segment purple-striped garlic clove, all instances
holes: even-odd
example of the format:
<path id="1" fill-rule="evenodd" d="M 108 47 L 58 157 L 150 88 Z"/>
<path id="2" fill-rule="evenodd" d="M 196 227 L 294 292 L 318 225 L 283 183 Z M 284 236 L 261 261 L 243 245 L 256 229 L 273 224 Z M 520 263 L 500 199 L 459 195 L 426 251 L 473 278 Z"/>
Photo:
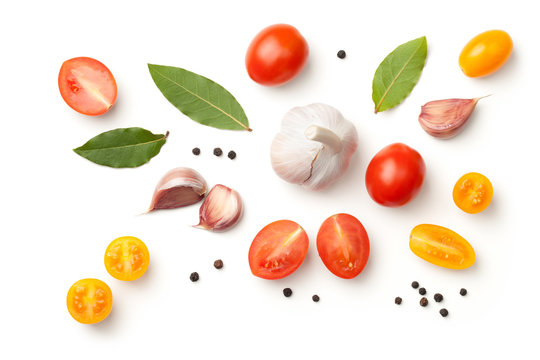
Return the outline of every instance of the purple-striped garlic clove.
<path id="1" fill-rule="evenodd" d="M 472 99 L 450 99 L 431 101 L 422 106 L 419 118 L 420 126 L 429 134 L 437 138 L 446 139 L 456 136 L 463 129 L 474 109 L 481 97 Z"/>
<path id="2" fill-rule="evenodd" d="M 160 209 L 172 209 L 190 205 L 198 202 L 204 198 L 207 190 L 207 184 L 203 177 L 196 171 L 190 168 L 180 167 L 171 170 L 165 174 L 156 186 L 148 212 Z"/>
<path id="3" fill-rule="evenodd" d="M 216 185 L 211 190 L 203 202 L 199 212 L 199 224 L 193 227 L 207 230 L 216 231 L 225 231 L 236 225 L 242 216 L 243 208 L 242 200 L 239 194 L 234 190 L 223 185 Z"/>

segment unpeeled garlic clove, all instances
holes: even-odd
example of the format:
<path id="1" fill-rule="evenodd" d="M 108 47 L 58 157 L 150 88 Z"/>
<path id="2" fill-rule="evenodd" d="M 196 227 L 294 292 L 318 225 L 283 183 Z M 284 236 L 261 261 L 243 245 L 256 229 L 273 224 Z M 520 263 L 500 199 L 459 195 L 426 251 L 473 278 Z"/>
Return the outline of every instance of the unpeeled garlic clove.
<path id="1" fill-rule="evenodd" d="M 241 218 L 243 210 L 243 205 L 240 195 L 234 190 L 223 185 L 216 185 L 211 189 L 201 206 L 199 213 L 199 224 L 193 227 L 215 231 L 224 231 L 229 229 L 235 225 Z"/>
<path id="2" fill-rule="evenodd" d="M 180 167 L 171 170 L 165 174 L 156 186 L 148 212 L 160 209 L 171 209 L 190 205 L 198 202 L 203 199 L 207 189 L 207 184 L 203 177 L 196 171 L 190 168 Z"/>
<path id="3" fill-rule="evenodd" d="M 472 99 L 450 99 L 431 101 L 422 106 L 419 118 L 420 126 L 429 134 L 437 138 L 446 139 L 456 136 L 464 127 L 481 97 Z"/>

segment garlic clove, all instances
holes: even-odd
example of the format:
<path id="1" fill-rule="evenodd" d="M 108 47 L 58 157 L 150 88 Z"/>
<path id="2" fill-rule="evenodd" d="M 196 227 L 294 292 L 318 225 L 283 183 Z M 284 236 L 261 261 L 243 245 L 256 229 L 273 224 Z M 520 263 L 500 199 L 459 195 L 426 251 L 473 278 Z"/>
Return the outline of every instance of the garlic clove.
<path id="1" fill-rule="evenodd" d="M 243 204 L 240 195 L 234 190 L 223 185 L 218 184 L 212 188 L 203 202 L 199 212 L 199 224 L 193 227 L 207 230 L 216 231 L 225 231 L 237 224 L 241 217 L 243 212 Z"/>
<path id="2" fill-rule="evenodd" d="M 171 170 L 163 176 L 156 186 L 148 212 L 161 209 L 171 209 L 190 205 L 198 202 L 203 199 L 207 189 L 207 184 L 203 177 L 196 171 L 192 169 L 183 167 L 179 167 Z"/>
<path id="3" fill-rule="evenodd" d="M 483 97 L 471 99 L 450 99 L 431 101 L 422 106 L 419 118 L 420 126 L 429 134 L 435 137 L 443 139 L 447 139 L 455 136 L 462 131 L 477 103 Z"/>

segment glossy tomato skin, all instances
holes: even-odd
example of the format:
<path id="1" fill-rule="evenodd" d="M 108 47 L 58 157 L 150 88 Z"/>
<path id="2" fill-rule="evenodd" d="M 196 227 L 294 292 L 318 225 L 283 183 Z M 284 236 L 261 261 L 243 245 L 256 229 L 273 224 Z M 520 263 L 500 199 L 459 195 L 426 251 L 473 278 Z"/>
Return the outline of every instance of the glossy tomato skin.
<path id="1" fill-rule="evenodd" d="M 76 321 L 85 324 L 95 324 L 105 319 L 109 314 L 112 308 L 113 299 L 111 290 L 107 284 L 98 279 L 86 278 L 78 281 L 72 285 L 67 294 L 67 307 L 70 314 Z"/>
<path id="2" fill-rule="evenodd" d="M 417 151 L 406 145 L 401 143 L 395 143 L 385 147 L 375 155 L 369 164 L 366 173 L 366 185 L 368 192 L 373 200 L 382 205 L 390 207 L 396 207 L 403 206 L 415 197 L 419 191 L 423 183 L 425 174 L 425 164 L 423 159 Z"/>
<path id="3" fill-rule="evenodd" d="M 283 24 L 276 24 L 268 27 L 259 32 L 252 41 L 249 46 L 246 55 L 246 68 L 248 73 L 252 80 L 262 85 L 269 86 L 275 86 L 283 84 L 289 81 L 299 74 L 304 67 L 308 58 L 309 50 L 307 42 L 297 29 L 291 25 Z"/>
<path id="4" fill-rule="evenodd" d="M 419 257 L 435 265 L 447 268 L 460 270 L 465 269 L 471 266 L 475 263 L 475 253 L 473 248 L 468 241 L 458 234 L 451 230 L 441 226 L 429 224 L 422 224 L 415 227 L 411 232 L 409 245 L 413 253 Z"/>
<path id="5" fill-rule="evenodd" d="M 283 278 L 291 274 L 298 269 L 307 254 L 309 243 L 308 237 L 303 228 L 294 221 L 286 220 L 278 220 L 267 225 L 256 235 L 250 247 L 248 256 L 250 269 L 255 276 L 265 279 L 278 279 Z"/>
<path id="6" fill-rule="evenodd" d="M 480 77 L 489 75 L 495 72 L 504 65 L 512 53 L 513 47 L 513 43 L 509 34 L 501 30 L 491 30 L 482 33 L 476 36 L 467 43 L 460 54 L 459 59 L 459 64 L 464 74 L 470 77 Z"/>
<path id="7" fill-rule="evenodd" d="M 466 213 L 473 214 L 479 213 L 485 210 L 489 205 L 493 197 L 493 187 L 489 179 L 480 173 L 472 172 L 464 175 L 457 181 L 453 190 L 453 200 L 458 207 Z"/>
<path id="8" fill-rule="evenodd" d="M 106 66 L 97 60 L 89 57 L 78 57 L 67 60 L 63 63 L 59 72 L 58 81 L 59 88 L 61 95 L 64 100 L 71 108 L 80 113 L 93 116 L 101 115 L 108 111 L 115 103 L 117 96 L 117 86 L 114 76 Z"/>
<path id="9" fill-rule="evenodd" d="M 340 213 L 332 216 L 324 221 L 319 230 L 317 237 L 317 248 L 320 258 L 328 269 L 336 276 L 346 279 L 354 278 L 362 272 L 368 260 L 370 251 L 369 237 L 365 229 L 360 221 L 352 215 Z"/>
<path id="10" fill-rule="evenodd" d="M 131 281 L 140 278 L 148 270 L 150 259 L 149 251 L 144 242 L 137 238 L 132 236 L 123 236 L 112 241 L 107 248 L 104 257 L 104 261 L 107 272 L 116 279 L 124 281 Z"/>

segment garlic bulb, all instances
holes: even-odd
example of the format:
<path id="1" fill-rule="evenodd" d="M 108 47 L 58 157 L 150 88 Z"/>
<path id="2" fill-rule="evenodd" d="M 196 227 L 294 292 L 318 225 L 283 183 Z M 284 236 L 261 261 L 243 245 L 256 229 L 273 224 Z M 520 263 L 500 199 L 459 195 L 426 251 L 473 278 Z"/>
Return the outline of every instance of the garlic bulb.
<path id="1" fill-rule="evenodd" d="M 326 188 L 344 174 L 357 147 L 358 139 L 356 130 L 353 124 L 344 118 L 338 110 L 326 104 L 317 103 L 302 107 L 295 107 L 285 114 L 281 126 L 281 130 L 275 137 L 271 146 L 271 161 L 274 171 L 283 179 L 289 182 L 301 185 L 311 190 L 320 190 Z"/>
<path id="2" fill-rule="evenodd" d="M 194 227 L 207 230 L 218 231 L 225 231 L 237 224 L 241 217 L 243 212 L 243 204 L 239 194 L 234 190 L 223 185 L 218 184 L 213 187 L 203 202 L 199 212 L 200 223 Z"/>
<path id="3" fill-rule="evenodd" d="M 160 209 L 172 209 L 193 204 L 203 199 L 207 189 L 207 183 L 198 172 L 192 169 L 183 167 L 179 167 L 171 170 L 165 174 L 156 186 L 148 212 Z"/>

